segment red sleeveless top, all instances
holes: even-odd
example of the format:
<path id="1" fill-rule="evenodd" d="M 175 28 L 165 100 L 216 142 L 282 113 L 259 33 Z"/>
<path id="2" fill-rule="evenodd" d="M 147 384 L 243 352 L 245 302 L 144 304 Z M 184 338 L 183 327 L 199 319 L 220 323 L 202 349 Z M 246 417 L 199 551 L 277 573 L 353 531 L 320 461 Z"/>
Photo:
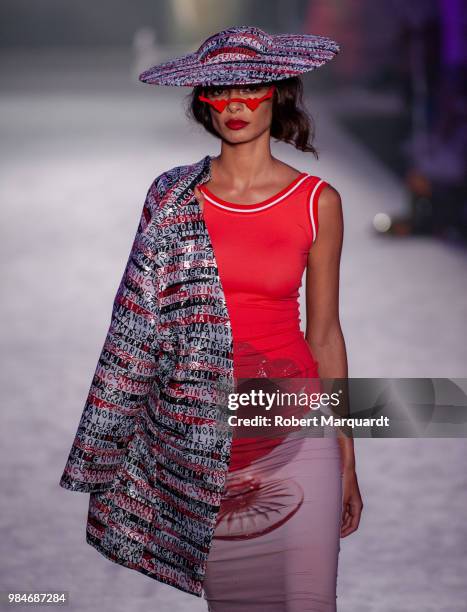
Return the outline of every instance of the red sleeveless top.
<path id="1" fill-rule="evenodd" d="M 204 184 L 199 186 L 205 198 L 203 215 L 211 238 L 232 327 L 234 372 L 235 378 L 318 378 L 318 365 L 300 328 L 299 293 L 310 250 L 317 237 L 319 224 L 317 202 L 322 189 L 329 184 L 321 178 L 302 172 L 285 188 L 273 196 L 255 204 L 245 204 L 228 202 L 213 194 Z M 233 444 L 244 442 L 234 438 Z M 235 455 L 230 466 L 235 465 Z"/>

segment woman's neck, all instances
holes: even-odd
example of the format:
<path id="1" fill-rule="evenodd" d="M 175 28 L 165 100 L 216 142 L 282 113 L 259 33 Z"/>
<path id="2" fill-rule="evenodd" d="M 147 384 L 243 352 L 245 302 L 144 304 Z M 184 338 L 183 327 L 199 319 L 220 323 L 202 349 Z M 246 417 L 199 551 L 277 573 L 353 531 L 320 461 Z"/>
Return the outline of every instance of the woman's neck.
<path id="1" fill-rule="evenodd" d="M 256 147 L 252 150 L 251 143 L 244 143 L 237 145 L 230 146 L 223 143 L 222 149 L 219 156 L 212 158 L 211 173 L 211 178 L 214 183 L 224 183 L 229 184 L 232 188 L 247 189 L 259 183 L 267 182 L 277 172 L 278 162 L 271 154 L 270 149 Z"/>

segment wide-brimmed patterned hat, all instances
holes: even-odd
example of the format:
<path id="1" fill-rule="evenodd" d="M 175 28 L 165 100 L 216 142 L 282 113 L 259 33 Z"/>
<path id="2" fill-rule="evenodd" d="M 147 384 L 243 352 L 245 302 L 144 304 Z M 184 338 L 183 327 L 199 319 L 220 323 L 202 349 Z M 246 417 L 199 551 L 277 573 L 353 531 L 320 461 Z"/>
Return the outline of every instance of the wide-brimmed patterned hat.
<path id="1" fill-rule="evenodd" d="M 314 70 L 333 59 L 340 50 L 340 46 L 333 40 L 324 36 L 308 34 L 269 34 L 256 27 L 244 26 L 237 26 L 226 29 L 207 38 L 196 51 L 156 65 L 139 74 L 139 81 L 153 85 L 182 86 L 252 84 L 284 79 Z"/>

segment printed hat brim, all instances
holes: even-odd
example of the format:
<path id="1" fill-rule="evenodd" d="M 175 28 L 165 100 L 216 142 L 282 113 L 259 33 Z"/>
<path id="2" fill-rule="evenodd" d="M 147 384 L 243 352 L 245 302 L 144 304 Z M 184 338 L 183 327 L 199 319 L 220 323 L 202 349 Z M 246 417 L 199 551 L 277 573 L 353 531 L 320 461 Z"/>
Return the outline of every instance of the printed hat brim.
<path id="1" fill-rule="evenodd" d="M 196 51 L 153 66 L 139 74 L 139 80 L 150 85 L 181 86 L 193 87 L 200 85 L 230 85 L 265 82 L 283 79 L 308 72 L 320 67 L 334 58 L 340 51 L 340 45 L 328 37 L 309 34 L 279 34 L 269 35 L 255 28 L 238 27 L 229 29 L 210 38 Z M 245 34 L 260 32 L 271 41 L 268 49 L 251 48 L 244 44 L 240 47 L 233 48 L 233 52 L 221 45 L 225 43 L 221 36 L 224 32 Z M 221 48 L 216 50 L 216 37 L 218 38 Z M 210 45 L 206 52 L 203 48 L 208 41 Z"/>

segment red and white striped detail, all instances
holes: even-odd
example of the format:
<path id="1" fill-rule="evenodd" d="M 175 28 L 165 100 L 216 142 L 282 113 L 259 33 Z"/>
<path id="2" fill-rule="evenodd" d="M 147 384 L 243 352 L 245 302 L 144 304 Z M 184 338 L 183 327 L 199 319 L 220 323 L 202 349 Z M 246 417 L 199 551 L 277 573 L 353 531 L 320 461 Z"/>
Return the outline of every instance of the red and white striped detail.
<path id="1" fill-rule="evenodd" d="M 203 185 L 199 186 L 206 200 L 218 207 L 228 211 L 231 211 L 245 213 L 251 213 L 269 209 L 291 195 L 310 175 L 302 172 L 291 184 L 289 187 L 283 190 L 276 196 L 267 199 L 260 203 L 256 204 L 246 205 L 233 203 L 229 203 L 216 196 Z"/>
<path id="2" fill-rule="evenodd" d="M 312 232 L 312 243 L 314 243 L 317 237 L 319 223 L 318 218 L 318 204 L 319 196 L 322 190 L 328 183 L 324 179 L 320 179 L 315 185 L 312 190 L 309 197 L 308 206 L 308 211 Z"/>

